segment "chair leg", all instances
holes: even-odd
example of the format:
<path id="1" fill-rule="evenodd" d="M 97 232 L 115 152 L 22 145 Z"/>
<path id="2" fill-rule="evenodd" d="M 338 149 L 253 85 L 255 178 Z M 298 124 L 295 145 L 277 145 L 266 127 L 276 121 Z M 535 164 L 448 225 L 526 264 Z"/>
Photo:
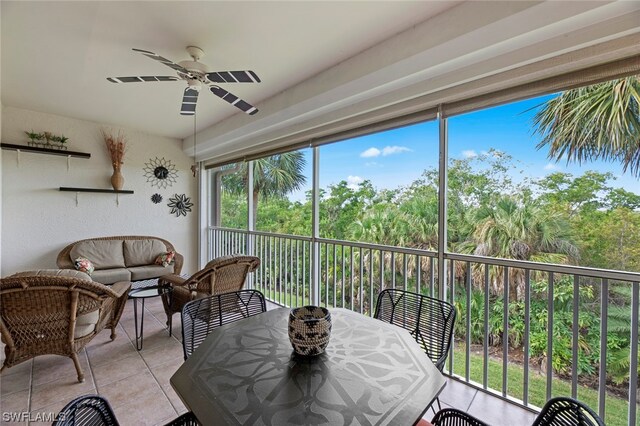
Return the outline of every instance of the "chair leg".
<path id="1" fill-rule="evenodd" d="M 70 357 L 71 357 L 74 363 L 78 376 L 78 380 L 80 383 L 84 382 L 84 374 L 81 366 L 79 361 L 77 353 L 73 353 Z"/>
<path id="2" fill-rule="evenodd" d="M 115 340 L 116 336 L 117 336 L 116 331 L 116 327 L 115 325 L 111 327 L 111 333 L 110 338 L 112 341 Z"/>
<path id="3" fill-rule="evenodd" d="M 437 397 L 434 404 L 433 402 L 430 406 L 430 407 L 434 413 L 434 415 L 437 414 L 438 411 L 440 411 L 442 410 L 440 402 L 438 397 Z M 438 409 L 436 412 L 435 406 L 435 403 L 437 403 Z"/>

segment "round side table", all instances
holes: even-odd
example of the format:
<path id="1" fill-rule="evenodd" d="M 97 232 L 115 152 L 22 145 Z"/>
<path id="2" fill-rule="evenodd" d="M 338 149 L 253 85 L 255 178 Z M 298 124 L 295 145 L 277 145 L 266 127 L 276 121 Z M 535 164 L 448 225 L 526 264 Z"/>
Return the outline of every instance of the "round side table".
<path id="1" fill-rule="evenodd" d="M 134 289 L 129 292 L 128 297 L 134 300 L 134 317 L 136 341 L 136 348 L 138 351 L 142 350 L 143 344 L 143 335 L 144 317 L 145 299 L 161 296 L 164 294 L 171 293 L 173 287 L 167 286 L 161 286 L 157 285 L 148 287 Z M 140 298 L 142 305 L 142 311 L 140 321 L 140 328 L 138 328 L 138 312 L 137 305 Z"/>

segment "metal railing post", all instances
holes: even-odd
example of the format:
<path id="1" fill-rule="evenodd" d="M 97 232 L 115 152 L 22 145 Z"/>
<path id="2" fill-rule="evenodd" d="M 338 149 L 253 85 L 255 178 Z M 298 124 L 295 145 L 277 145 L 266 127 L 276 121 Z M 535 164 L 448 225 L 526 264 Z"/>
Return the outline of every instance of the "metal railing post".
<path id="1" fill-rule="evenodd" d="M 312 305 L 320 306 L 320 246 L 318 241 L 319 235 L 319 148 L 314 146 L 313 151 L 312 189 L 312 230 L 311 253 L 311 291 L 310 298 Z"/>
<path id="2" fill-rule="evenodd" d="M 440 105 L 438 109 L 437 117 L 439 128 L 439 169 L 438 192 L 438 245 L 437 249 L 438 253 L 438 284 L 439 298 L 446 301 L 446 279 L 447 275 L 445 271 L 446 262 L 445 257 L 445 253 L 447 249 L 447 184 L 448 150 L 448 138 L 447 119 L 443 117 L 442 106 Z"/>

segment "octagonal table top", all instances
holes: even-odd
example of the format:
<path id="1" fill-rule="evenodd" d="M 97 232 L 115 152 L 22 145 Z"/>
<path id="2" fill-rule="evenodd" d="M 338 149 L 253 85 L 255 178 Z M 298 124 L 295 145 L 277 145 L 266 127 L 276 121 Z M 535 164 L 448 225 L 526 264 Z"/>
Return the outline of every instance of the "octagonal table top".
<path id="1" fill-rule="evenodd" d="M 313 358 L 301 358 L 293 353 L 287 331 L 289 308 L 280 308 L 215 329 L 185 363 L 171 377 L 170 382 L 185 404 L 204 425 L 321 425 L 412 425 L 419 419 L 445 386 L 445 379 L 407 331 L 399 327 L 344 309 L 330 309 L 333 323 L 330 342 L 324 354 Z"/>

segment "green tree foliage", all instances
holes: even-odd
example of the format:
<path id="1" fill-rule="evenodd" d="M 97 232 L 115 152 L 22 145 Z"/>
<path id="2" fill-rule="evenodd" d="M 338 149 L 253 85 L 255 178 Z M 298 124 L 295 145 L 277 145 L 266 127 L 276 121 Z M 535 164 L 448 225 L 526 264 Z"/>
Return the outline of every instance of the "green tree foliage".
<path id="1" fill-rule="evenodd" d="M 576 161 L 580 163 L 597 159 L 617 161 L 621 163 L 625 172 L 628 168 L 633 175 L 640 177 L 640 79 L 636 76 L 614 80 L 566 91 L 545 103 L 534 118 L 535 131 L 543 137 L 537 148 L 548 147 L 550 159 Z"/>

